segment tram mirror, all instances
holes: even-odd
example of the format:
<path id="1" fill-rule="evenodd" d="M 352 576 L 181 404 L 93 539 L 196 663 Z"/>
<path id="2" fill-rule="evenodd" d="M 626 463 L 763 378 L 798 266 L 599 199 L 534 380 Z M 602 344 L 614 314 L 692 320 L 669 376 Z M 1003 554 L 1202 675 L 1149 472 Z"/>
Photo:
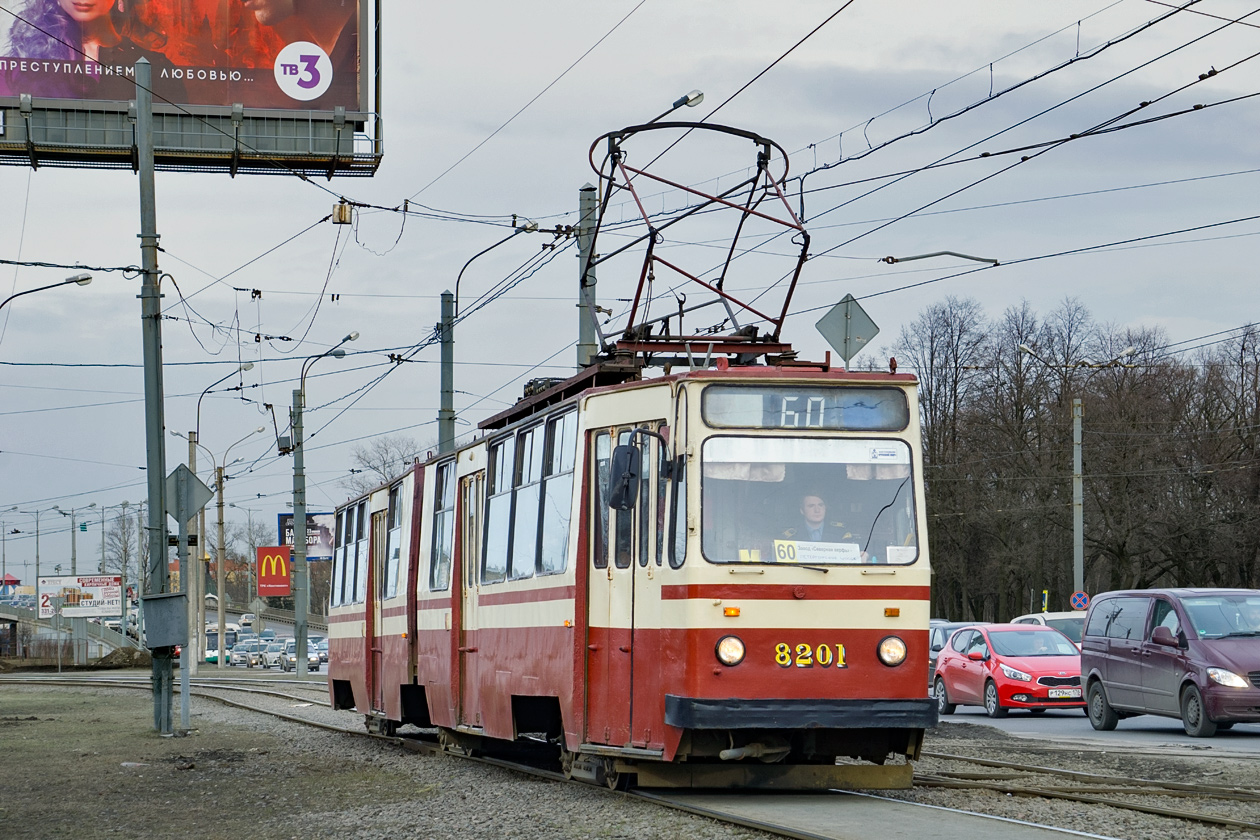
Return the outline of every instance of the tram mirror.
<path id="1" fill-rule="evenodd" d="M 639 447 L 631 445 L 618 445 L 613 450 L 609 474 L 608 503 L 610 508 L 623 511 L 633 509 L 638 496 L 641 468 Z"/>

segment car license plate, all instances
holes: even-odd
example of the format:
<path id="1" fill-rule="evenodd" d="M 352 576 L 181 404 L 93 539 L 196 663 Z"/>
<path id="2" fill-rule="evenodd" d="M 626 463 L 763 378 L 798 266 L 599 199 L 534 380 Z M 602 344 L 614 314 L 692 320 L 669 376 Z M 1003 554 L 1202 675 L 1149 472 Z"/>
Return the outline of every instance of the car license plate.
<path id="1" fill-rule="evenodd" d="M 1081 688 L 1058 688 L 1056 689 L 1049 689 L 1048 694 L 1050 699 L 1081 698 Z"/>

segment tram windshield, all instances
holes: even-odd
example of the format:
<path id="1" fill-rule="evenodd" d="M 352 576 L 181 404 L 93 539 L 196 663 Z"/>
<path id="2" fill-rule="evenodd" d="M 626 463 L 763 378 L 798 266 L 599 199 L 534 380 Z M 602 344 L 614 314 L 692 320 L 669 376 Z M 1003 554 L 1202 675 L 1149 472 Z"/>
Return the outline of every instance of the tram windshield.
<path id="1" fill-rule="evenodd" d="M 910 564 L 919 557 L 911 449 L 904 441 L 887 439 L 809 439 L 723 436 L 706 439 L 702 449 L 702 550 L 706 560 L 716 563 L 758 562 L 815 565 L 850 564 Z"/>

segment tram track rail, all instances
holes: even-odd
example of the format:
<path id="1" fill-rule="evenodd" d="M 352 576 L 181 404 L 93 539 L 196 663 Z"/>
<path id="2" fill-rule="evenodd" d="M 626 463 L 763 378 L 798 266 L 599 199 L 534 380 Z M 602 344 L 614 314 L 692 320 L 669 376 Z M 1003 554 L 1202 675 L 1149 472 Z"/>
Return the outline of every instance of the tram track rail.
<path id="1" fill-rule="evenodd" d="M 914 773 L 915 788 L 932 789 L 975 790 L 1101 805 L 1155 816 L 1229 828 L 1260 831 L 1260 822 L 1191 810 L 1115 798 L 1122 796 L 1161 797 L 1255 803 L 1260 815 L 1260 789 L 1146 779 L 960 755 L 924 751 L 924 757 L 983 768 L 979 770 L 940 770 Z M 435 734 L 415 733 L 386 735 L 330 723 L 224 696 L 224 692 L 286 700 L 328 709 L 329 701 L 257 685 L 282 681 L 231 677 L 227 678 L 194 678 L 190 684 L 192 696 L 324 731 L 385 742 L 407 750 L 432 755 L 443 754 L 555 782 L 586 783 L 568 779 L 562 773 L 537 764 L 443 749 Z M 611 792 L 664 807 L 797 840 L 823 840 L 821 835 L 673 799 L 668 792 L 631 790 Z M 84 688 L 123 688 L 151 691 L 149 678 L 22 678 L 0 675 L 0 685 L 57 686 Z M 324 692 L 324 684 L 283 681 L 284 688 Z M 1030 783 L 1023 781 L 1042 777 L 1062 780 L 1062 784 Z M 975 812 L 946 808 L 961 813 Z"/>
<path id="2" fill-rule="evenodd" d="M 1195 798 L 1259 804 L 1256 813 L 1260 815 L 1260 790 L 1245 788 L 1156 780 L 1094 773 L 990 759 L 924 751 L 925 757 L 991 768 L 997 772 L 938 771 L 933 773 L 914 773 L 915 786 L 960 789 L 979 789 L 1024 796 L 1035 796 L 1111 807 L 1216 826 L 1260 831 L 1260 822 L 1201 812 L 1115 798 L 1119 796 L 1153 796 L 1177 799 Z M 1062 785 L 1026 784 L 1019 780 L 1038 776 L 1049 776 L 1071 783 Z"/>

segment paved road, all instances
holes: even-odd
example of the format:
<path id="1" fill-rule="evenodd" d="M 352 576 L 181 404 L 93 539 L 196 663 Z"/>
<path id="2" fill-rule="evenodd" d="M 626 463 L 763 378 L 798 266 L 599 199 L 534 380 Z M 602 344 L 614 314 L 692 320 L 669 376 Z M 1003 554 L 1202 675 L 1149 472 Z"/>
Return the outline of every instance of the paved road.
<path id="1" fill-rule="evenodd" d="M 1032 716 L 1025 712 L 1013 711 L 1004 719 L 990 719 L 980 707 L 959 707 L 953 715 L 943 716 L 941 721 L 969 724 L 982 724 L 996 727 L 1011 735 L 1067 743 L 1080 742 L 1092 747 L 1109 744 L 1121 744 L 1128 747 L 1168 748 L 1180 751 L 1211 751 L 1215 753 L 1231 753 L 1260 755 L 1260 724 L 1236 724 L 1230 731 L 1218 732 L 1214 738 L 1193 738 L 1185 734 L 1180 720 L 1146 715 L 1121 720 L 1116 729 L 1110 732 L 1095 731 L 1081 710 L 1051 710 L 1040 716 Z"/>

